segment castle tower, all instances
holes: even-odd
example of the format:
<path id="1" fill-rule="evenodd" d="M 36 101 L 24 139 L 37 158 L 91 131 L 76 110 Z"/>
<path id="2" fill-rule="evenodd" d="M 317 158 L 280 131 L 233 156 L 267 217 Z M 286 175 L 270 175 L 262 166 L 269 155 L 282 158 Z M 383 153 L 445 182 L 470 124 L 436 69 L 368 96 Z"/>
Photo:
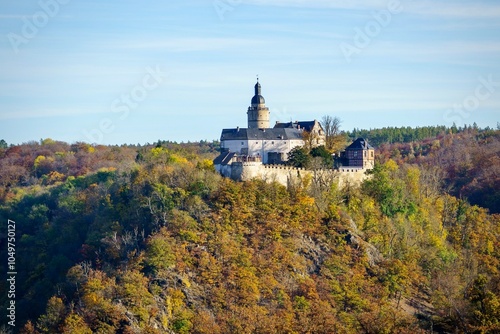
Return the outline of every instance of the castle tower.
<path id="1" fill-rule="evenodd" d="M 257 81 L 255 88 L 255 94 L 251 101 L 251 105 L 248 109 L 247 116 L 248 114 L 248 128 L 254 128 L 265 129 L 270 127 L 270 114 L 269 109 L 265 105 L 265 100 L 261 93 L 261 84 Z"/>

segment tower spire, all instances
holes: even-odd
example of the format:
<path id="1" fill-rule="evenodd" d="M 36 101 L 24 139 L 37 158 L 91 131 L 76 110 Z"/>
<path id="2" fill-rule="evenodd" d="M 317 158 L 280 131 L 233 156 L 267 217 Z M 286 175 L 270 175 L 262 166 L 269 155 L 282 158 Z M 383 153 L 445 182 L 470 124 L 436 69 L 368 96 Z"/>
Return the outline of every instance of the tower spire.
<path id="1" fill-rule="evenodd" d="M 261 86 L 258 80 L 255 86 L 255 96 L 261 96 Z"/>

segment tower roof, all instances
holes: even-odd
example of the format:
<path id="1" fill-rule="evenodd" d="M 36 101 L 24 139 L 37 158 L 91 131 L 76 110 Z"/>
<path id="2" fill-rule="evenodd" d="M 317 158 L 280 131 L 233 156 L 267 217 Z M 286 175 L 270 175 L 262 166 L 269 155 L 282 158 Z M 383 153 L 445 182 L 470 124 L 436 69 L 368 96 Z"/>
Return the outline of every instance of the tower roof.
<path id="1" fill-rule="evenodd" d="M 368 141 L 363 138 L 357 138 L 352 144 L 345 149 L 348 150 L 365 150 L 374 149 L 368 142 Z"/>
<path id="2" fill-rule="evenodd" d="M 265 104 L 265 100 L 263 96 L 261 94 L 261 86 L 258 80 L 255 86 L 255 94 L 251 101 L 251 103 L 252 105 Z"/>

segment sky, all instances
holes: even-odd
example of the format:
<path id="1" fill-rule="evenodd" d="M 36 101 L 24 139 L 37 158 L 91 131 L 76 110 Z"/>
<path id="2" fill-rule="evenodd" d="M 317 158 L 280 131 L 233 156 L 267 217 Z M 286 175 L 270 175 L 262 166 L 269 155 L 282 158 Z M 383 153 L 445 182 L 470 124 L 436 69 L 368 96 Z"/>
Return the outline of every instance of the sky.
<path id="1" fill-rule="evenodd" d="M 247 127 L 247 114 L 258 75 L 267 106 L 271 112 L 271 123 L 320 119 L 326 115 L 340 117 L 343 130 L 376 128 L 390 126 L 464 125 L 476 122 L 479 126 L 496 128 L 500 118 L 500 2 L 496 0 L 465 1 L 461 0 L 203 0 L 140 1 L 21 0 L 0 2 L 0 138 L 12 144 L 50 138 L 71 143 L 83 141 L 98 144 L 142 144 L 165 140 L 182 142 L 219 139 L 222 128 Z"/>

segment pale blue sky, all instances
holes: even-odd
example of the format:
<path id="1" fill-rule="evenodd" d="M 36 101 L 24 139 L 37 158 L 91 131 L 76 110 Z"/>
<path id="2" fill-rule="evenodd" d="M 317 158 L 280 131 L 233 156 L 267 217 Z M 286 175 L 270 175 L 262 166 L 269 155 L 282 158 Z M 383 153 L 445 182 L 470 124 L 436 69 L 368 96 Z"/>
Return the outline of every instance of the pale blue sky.
<path id="1" fill-rule="evenodd" d="M 325 114 L 341 117 L 343 129 L 397 126 L 451 125 L 477 122 L 481 126 L 495 127 L 500 119 L 500 2 L 496 0 L 483 1 L 337 0 L 262 0 L 108 1 L 52 0 L 29 1 L 22 0 L 0 2 L 0 138 L 12 144 L 48 137 L 69 142 L 82 141 L 112 144 L 153 142 L 157 140 L 191 141 L 218 139 L 222 128 L 246 126 L 246 112 L 253 94 L 253 87 L 258 73 L 272 120 L 284 121 L 320 119 Z M 158 69 L 167 74 L 156 81 L 148 72 Z"/>

